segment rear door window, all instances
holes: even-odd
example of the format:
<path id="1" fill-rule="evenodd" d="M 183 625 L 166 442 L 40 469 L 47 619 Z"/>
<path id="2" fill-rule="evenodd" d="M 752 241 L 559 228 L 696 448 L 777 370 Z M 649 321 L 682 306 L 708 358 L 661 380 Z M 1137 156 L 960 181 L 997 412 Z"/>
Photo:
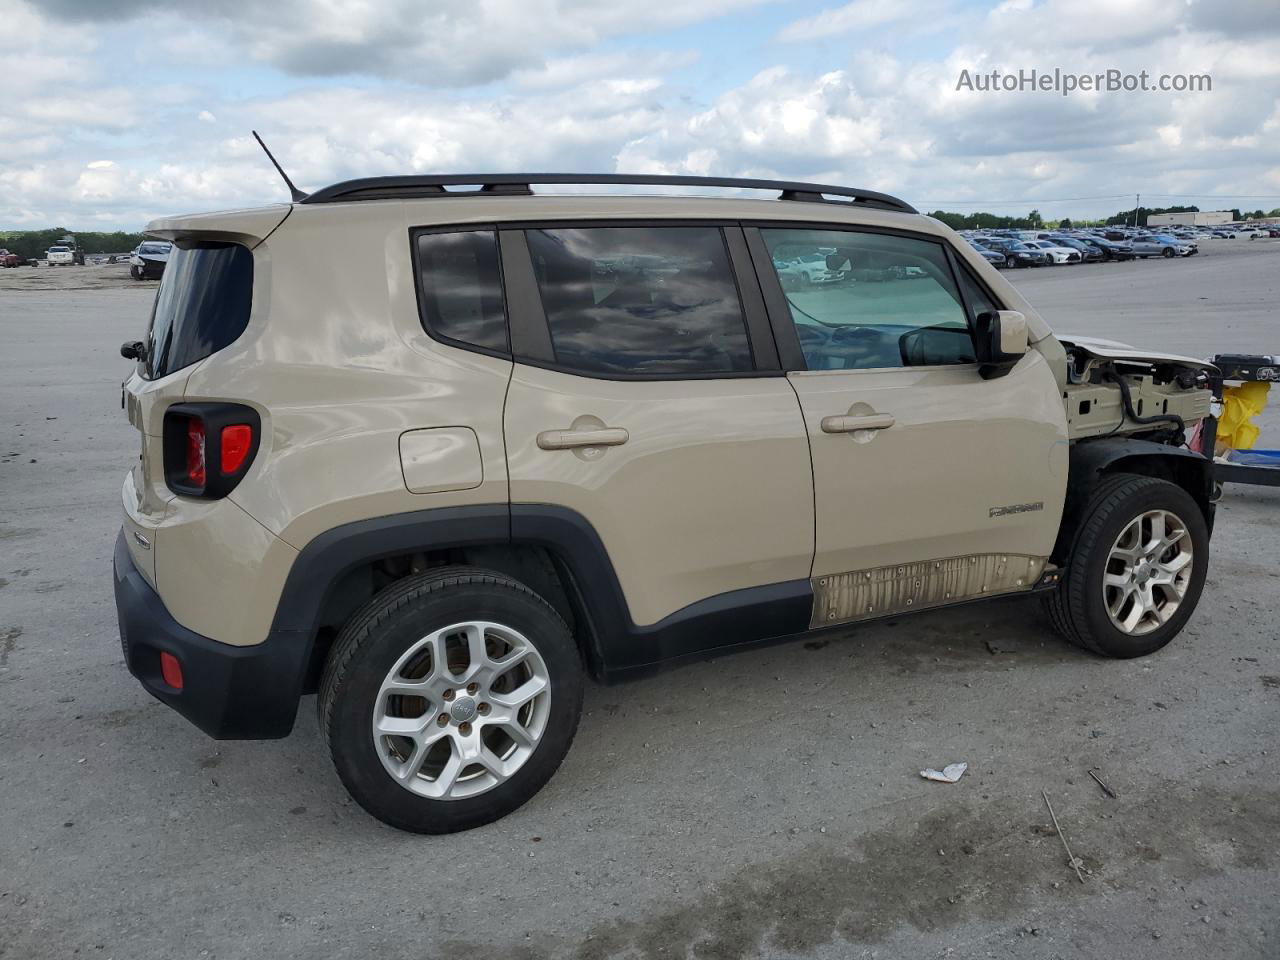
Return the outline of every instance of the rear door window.
<path id="1" fill-rule="evenodd" d="M 247 327 L 252 306 L 253 256 L 247 248 L 233 243 L 203 243 L 193 246 L 173 249 L 167 263 L 155 303 L 148 335 L 147 375 L 158 378 L 193 364 L 230 345 Z"/>
<path id="2" fill-rule="evenodd" d="M 743 310 L 722 231 L 716 226 L 625 226 L 528 230 L 527 239 L 557 366 L 590 374 L 659 377 L 734 375 L 754 370 Z"/>

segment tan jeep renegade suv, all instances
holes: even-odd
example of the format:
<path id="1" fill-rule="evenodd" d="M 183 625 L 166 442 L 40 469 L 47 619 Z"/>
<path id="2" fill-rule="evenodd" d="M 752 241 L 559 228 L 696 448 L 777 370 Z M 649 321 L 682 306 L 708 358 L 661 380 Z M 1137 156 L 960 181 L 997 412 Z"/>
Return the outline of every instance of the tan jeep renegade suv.
<path id="1" fill-rule="evenodd" d="M 981 598 L 1039 593 L 1066 638 L 1103 656 L 1136 657 L 1163 647 L 1191 616 L 1205 580 L 1212 515 L 1210 462 L 1184 445 L 1187 430 L 1212 431 L 1206 363 L 1106 343 L 1058 339 L 1016 290 L 947 227 L 880 193 L 814 184 L 673 177 L 466 175 L 365 179 L 331 186 L 287 206 L 158 220 L 146 232 L 174 244 L 145 340 L 121 348 L 138 366 L 124 386 L 129 418 L 140 433 L 141 455 L 123 484 L 124 527 L 115 550 L 116 599 L 127 666 L 149 691 L 217 739 L 287 736 L 303 693 L 318 692 L 320 724 L 343 783 L 371 814 L 404 829 L 440 833 L 486 824 L 525 803 L 555 772 L 576 733 L 585 676 L 610 681 L 731 647 Z M 573 182 L 694 187 L 722 196 L 535 195 L 530 186 Z"/>

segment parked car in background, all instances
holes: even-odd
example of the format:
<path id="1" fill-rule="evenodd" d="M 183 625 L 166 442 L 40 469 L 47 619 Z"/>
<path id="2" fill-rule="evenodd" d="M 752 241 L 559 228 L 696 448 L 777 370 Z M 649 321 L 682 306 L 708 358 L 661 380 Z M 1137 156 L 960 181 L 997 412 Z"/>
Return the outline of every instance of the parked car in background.
<path id="1" fill-rule="evenodd" d="M 1197 251 L 1196 245 L 1175 239 L 1166 235 L 1142 234 L 1133 238 L 1131 245 L 1135 254 L 1140 257 L 1161 256 L 1167 258 L 1171 258 L 1179 256 L 1189 256 Z"/>
<path id="2" fill-rule="evenodd" d="M 1090 242 L 1101 249 L 1106 259 L 1119 261 L 1135 259 L 1136 255 L 1128 242 L 1120 242 L 1099 238 L 1091 238 Z"/>
<path id="3" fill-rule="evenodd" d="M 970 245 L 986 260 L 994 266 L 998 268 L 1003 268 L 1007 265 L 1005 255 L 971 240 Z"/>
<path id="4" fill-rule="evenodd" d="M 26 262 L 24 258 L 15 253 L 12 253 L 6 249 L 0 248 L 0 267 L 8 268 L 21 266 Z"/>
<path id="5" fill-rule="evenodd" d="M 1044 240 L 1058 246 L 1073 249 L 1080 253 L 1082 262 L 1101 262 L 1105 257 L 1100 249 L 1091 245 L 1086 241 L 1079 238 L 1059 235 L 1052 235 Z"/>
<path id="6" fill-rule="evenodd" d="M 1004 255 L 1006 267 L 1028 267 L 1045 265 L 1053 261 L 1048 253 L 1036 247 L 1031 246 L 1019 240 L 1012 240 L 1004 238 L 993 238 L 984 242 L 988 247 Z"/>
<path id="7" fill-rule="evenodd" d="M 1041 240 L 1029 241 L 1027 246 L 1036 248 L 1048 254 L 1053 264 L 1077 264 L 1082 262 L 1082 256 L 1079 251 L 1067 246 L 1062 246 L 1052 241 Z"/>
<path id="8" fill-rule="evenodd" d="M 57 245 L 61 247 L 65 247 L 72 253 L 72 263 L 76 265 L 85 265 L 85 256 L 83 251 L 80 247 L 76 238 L 72 235 L 67 235 L 57 240 Z"/>
<path id="9" fill-rule="evenodd" d="M 160 279 L 164 272 L 171 250 L 171 244 L 163 241 L 145 241 L 136 248 L 130 259 L 130 273 L 135 280 Z"/>
<path id="10" fill-rule="evenodd" d="M 49 248 L 46 252 L 46 257 L 47 261 L 50 266 L 70 266 L 75 264 L 75 255 L 71 248 L 64 245 L 56 245 Z"/>
<path id="11" fill-rule="evenodd" d="M 826 254 L 815 251 L 787 259 L 774 259 L 774 265 L 786 288 L 801 288 L 817 284 L 832 282 L 843 277 L 843 272 L 828 269 Z"/>

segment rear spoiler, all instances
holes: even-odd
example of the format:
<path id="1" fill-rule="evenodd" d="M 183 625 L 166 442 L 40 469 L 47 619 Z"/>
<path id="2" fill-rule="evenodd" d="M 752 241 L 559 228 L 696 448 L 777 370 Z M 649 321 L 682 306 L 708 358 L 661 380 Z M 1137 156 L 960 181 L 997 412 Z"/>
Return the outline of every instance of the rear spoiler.
<path id="1" fill-rule="evenodd" d="M 256 208 L 162 218 L 151 221 L 144 230 L 147 236 L 170 241 L 182 246 L 184 242 L 193 242 L 203 240 L 241 243 L 251 249 L 262 242 L 288 218 L 293 206 L 286 204 L 275 204 Z"/>

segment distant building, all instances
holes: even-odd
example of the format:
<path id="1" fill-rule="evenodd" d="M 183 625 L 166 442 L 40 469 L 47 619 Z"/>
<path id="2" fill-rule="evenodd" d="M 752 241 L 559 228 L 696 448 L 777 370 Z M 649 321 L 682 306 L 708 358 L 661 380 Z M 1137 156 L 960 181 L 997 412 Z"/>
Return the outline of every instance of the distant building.
<path id="1" fill-rule="evenodd" d="M 1179 224 L 1193 226 L 1207 226 L 1224 224 L 1232 222 L 1232 211 L 1200 211 L 1198 212 L 1185 212 L 1148 215 L 1147 225 L 1151 227 Z"/>

